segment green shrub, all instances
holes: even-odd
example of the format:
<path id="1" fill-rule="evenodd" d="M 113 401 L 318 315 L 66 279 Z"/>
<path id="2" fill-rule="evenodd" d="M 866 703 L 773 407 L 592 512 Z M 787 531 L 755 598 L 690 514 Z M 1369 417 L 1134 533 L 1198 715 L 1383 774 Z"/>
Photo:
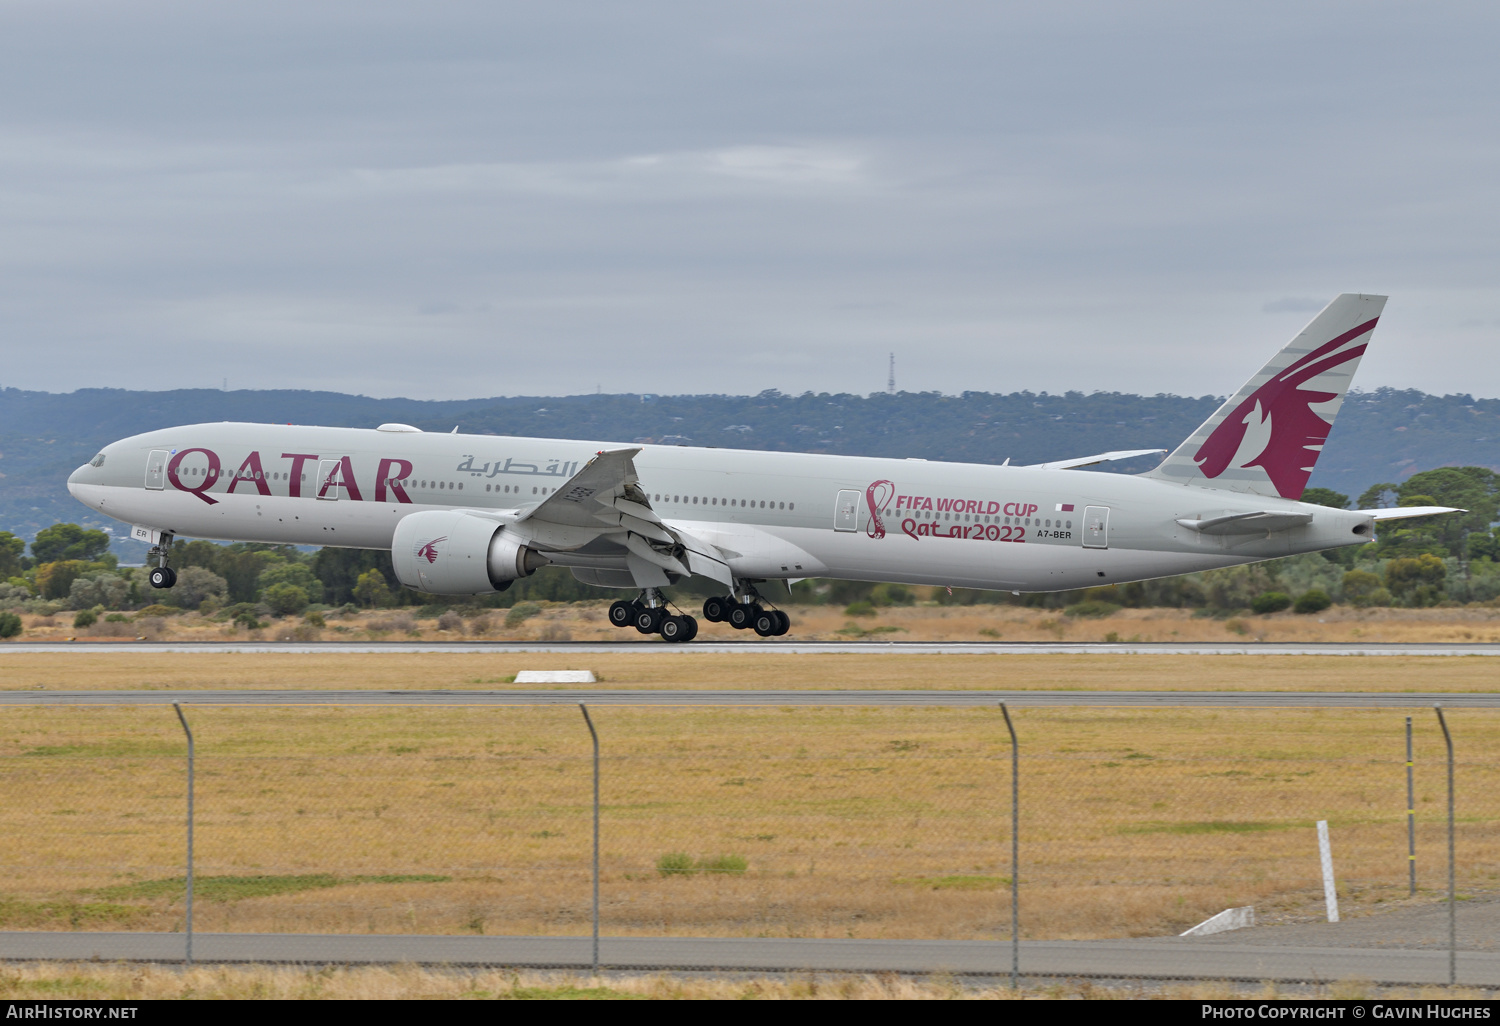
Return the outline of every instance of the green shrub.
<path id="1" fill-rule="evenodd" d="M 1442 560 L 1429 552 L 1418 556 L 1393 559 L 1386 565 L 1385 582 L 1388 592 L 1401 600 L 1403 604 L 1416 607 L 1434 605 L 1443 598 L 1443 584 L 1446 577 L 1446 568 Z"/>
<path id="2" fill-rule="evenodd" d="M 130 617 L 122 613 L 109 613 L 105 618 L 105 622 L 129 622 Z"/>
<path id="3" fill-rule="evenodd" d="M 11 612 L 0 612 L 0 638 L 8 638 L 17 636 L 22 633 L 23 627 L 20 617 Z"/>
<path id="4" fill-rule="evenodd" d="M 307 613 L 304 618 L 305 622 L 310 625 L 315 627 L 322 628 L 326 626 L 326 622 L 323 616 L 319 612 L 313 611 Z"/>
<path id="5" fill-rule="evenodd" d="M 909 588 L 901 584 L 894 584 L 884 583 L 876 585 L 872 590 L 870 600 L 873 605 L 880 606 L 901 606 L 914 604 L 916 598 Z"/>
<path id="6" fill-rule="evenodd" d="M 1097 600 L 1085 600 L 1066 607 L 1063 614 L 1072 617 L 1097 618 L 1109 617 L 1119 611 L 1122 607 L 1115 603 Z"/>
<path id="7" fill-rule="evenodd" d="M 506 616 L 505 623 L 506 628 L 514 628 L 530 618 L 539 614 L 542 610 L 541 606 L 534 602 L 520 602 L 511 607 Z"/>
<path id="8" fill-rule="evenodd" d="M 97 614 L 91 609 L 87 609 L 77 612 L 73 620 L 73 628 L 85 628 L 93 626 L 97 621 Z"/>
<path id="9" fill-rule="evenodd" d="M 853 617 L 871 617 L 877 615 L 877 610 L 873 603 L 865 600 L 850 603 L 845 609 L 845 615 Z"/>
<path id="10" fill-rule="evenodd" d="M 1304 593 L 1297 599 L 1293 609 L 1297 614 L 1310 614 L 1320 612 L 1332 606 L 1332 599 L 1321 589 L 1314 588 Z"/>
<path id="11" fill-rule="evenodd" d="M 709 858 L 694 860 L 692 856 L 681 852 L 671 852 L 658 858 L 656 865 L 659 874 L 665 877 L 675 875 L 691 875 L 696 873 L 731 874 L 744 874 L 748 868 L 748 861 L 741 855 L 721 855 Z"/>
<path id="12" fill-rule="evenodd" d="M 273 612 L 278 615 L 295 615 L 305 610 L 309 603 L 308 591 L 298 585 L 287 583 L 276 583 L 265 589 L 263 599 Z"/>
<path id="13" fill-rule="evenodd" d="M 233 617 L 233 623 L 240 626 L 244 626 L 246 629 L 253 630 L 264 628 L 267 624 L 259 620 L 255 612 L 252 608 L 251 610 L 242 610 Z"/>
<path id="14" fill-rule="evenodd" d="M 744 857 L 736 855 L 720 855 L 712 858 L 699 860 L 696 867 L 699 872 L 725 874 L 744 874 L 748 867 L 748 862 Z"/>
<path id="15" fill-rule="evenodd" d="M 1377 605 L 1388 605 L 1390 601 L 1390 593 L 1383 585 L 1380 577 L 1372 573 L 1357 569 L 1346 572 L 1342 579 L 1341 585 L 1345 601 L 1357 607 L 1365 607 Z"/>
<path id="16" fill-rule="evenodd" d="M 1251 601 L 1251 610 L 1258 614 L 1269 614 L 1282 611 L 1292 606 L 1292 598 L 1284 592 L 1263 592 Z"/>
<path id="17" fill-rule="evenodd" d="M 182 614 L 183 610 L 176 607 L 160 604 L 151 604 L 136 612 L 136 619 L 147 617 L 156 617 Z"/>
<path id="18" fill-rule="evenodd" d="M 693 871 L 694 860 L 689 854 L 678 852 L 663 854 L 657 861 L 656 868 L 663 877 L 674 875 L 687 875 Z"/>

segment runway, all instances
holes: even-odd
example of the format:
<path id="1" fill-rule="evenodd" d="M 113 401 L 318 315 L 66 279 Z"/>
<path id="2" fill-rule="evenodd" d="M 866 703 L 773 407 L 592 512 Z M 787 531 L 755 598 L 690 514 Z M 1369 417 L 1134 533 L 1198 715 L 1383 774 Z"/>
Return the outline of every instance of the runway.
<path id="1" fill-rule="evenodd" d="M 962 707 L 995 706 L 1004 701 L 1011 708 L 1045 707 L 1352 708 L 1429 708 L 1440 703 L 1446 708 L 1500 709 L 1500 693 L 1279 692 L 997 691 L 596 689 L 565 687 L 500 691 L 412 690 L 262 690 L 0 691 L 0 706 L 165 706 L 175 703 L 204 706 L 522 706 L 587 704 L 591 706 L 808 707 L 848 706 L 901 707 Z"/>
<path id="2" fill-rule="evenodd" d="M 619 643 L 581 642 L 362 642 L 358 643 L 236 642 L 213 643 L 81 641 L 75 642 L 0 642 L 0 658 L 6 653 L 89 654 L 121 653 L 264 654 L 470 654 L 547 653 L 576 655 L 673 654 L 725 654 L 810 655 L 814 654 L 975 655 L 1170 655 L 1361 656 L 1500 656 L 1500 643 L 1369 644 L 1145 643 L 871 642 L 802 642 L 782 640 L 673 644 L 654 639 Z"/>
<path id="3" fill-rule="evenodd" d="M 1020 954 L 1021 973 L 1034 976 L 1308 982 L 1356 979 L 1385 984 L 1447 983 L 1448 952 L 1441 949 L 1264 946 L 1232 943 L 1202 944 L 1189 938 L 1136 940 L 1022 942 Z M 604 937 L 600 943 L 601 968 L 649 970 L 789 971 L 947 973 L 964 976 L 1008 976 L 1012 962 L 1009 941 L 942 941 Z M 198 934 L 194 936 L 194 960 L 219 963 L 380 964 L 586 969 L 591 965 L 592 945 L 589 937 L 509 937 L 400 935 Z M 181 961 L 186 947 L 184 934 L 0 932 L 0 960 Z M 1460 984 L 1500 986 L 1500 955 L 1492 951 L 1465 951 L 1457 954 Z"/>

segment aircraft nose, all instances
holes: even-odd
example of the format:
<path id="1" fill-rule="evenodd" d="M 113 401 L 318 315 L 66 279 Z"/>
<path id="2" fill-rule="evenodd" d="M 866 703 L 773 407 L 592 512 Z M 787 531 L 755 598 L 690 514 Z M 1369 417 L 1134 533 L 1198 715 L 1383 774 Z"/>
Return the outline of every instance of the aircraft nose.
<path id="1" fill-rule="evenodd" d="M 67 480 L 67 486 L 69 491 L 73 496 L 78 497 L 78 487 L 83 484 L 86 474 L 91 468 L 87 463 L 72 472 Z"/>

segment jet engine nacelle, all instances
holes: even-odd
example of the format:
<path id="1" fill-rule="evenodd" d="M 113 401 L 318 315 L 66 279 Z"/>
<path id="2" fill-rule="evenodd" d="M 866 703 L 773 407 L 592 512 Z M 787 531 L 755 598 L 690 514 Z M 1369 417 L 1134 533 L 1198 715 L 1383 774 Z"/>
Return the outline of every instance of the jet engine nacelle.
<path id="1" fill-rule="evenodd" d="M 392 544 L 392 560 L 399 582 L 407 588 L 431 594 L 456 595 L 486 594 L 507 589 L 513 580 L 530 575 L 550 560 L 515 540 L 502 523 L 460 511 L 426 511 L 409 514 L 397 523 Z"/>

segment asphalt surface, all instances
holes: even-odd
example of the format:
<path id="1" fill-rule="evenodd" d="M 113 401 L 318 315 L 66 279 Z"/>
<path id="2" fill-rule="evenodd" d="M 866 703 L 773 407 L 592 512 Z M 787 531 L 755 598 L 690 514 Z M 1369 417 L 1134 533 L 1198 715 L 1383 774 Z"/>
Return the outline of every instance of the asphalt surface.
<path id="1" fill-rule="evenodd" d="M 1357 979 L 1386 984 L 1447 983 L 1448 952 L 1429 949 L 1264 946 L 1238 943 L 1209 944 L 1174 938 L 1153 940 L 1024 942 L 1019 953 L 1021 973 L 1040 976 L 1314 982 Z M 1010 972 L 1011 948 L 1009 942 L 605 937 L 600 941 L 600 965 L 608 968 L 746 971 L 923 972 L 1003 976 Z M 588 937 L 510 937 L 373 935 L 196 934 L 193 941 L 195 960 L 209 962 L 408 964 L 545 968 L 588 968 L 593 949 Z M 184 934 L 0 932 L 0 960 L 180 961 L 185 955 Z M 1483 986 L 1500 986 L 1500 953 L 1465 951 L 1458 955 L 1458 982 Z"/>
<path id="2" fill-rule="evenodd" d="M 1431 902 L 1408 907 L 1383 906 L 1380 910 L 1345 916 L 1339 923 L 1313 922 L 1262 925 L 1193 939 L 1198 944 L 1212 945 L 1288 946 L 1435 949 L 1446 951 L 1449 943 L 1449 910 L 1446 902 Z M 1457 903 L 1454 918 L 1457 948 L 1470 951 L 1500 952 L 1500 900 L 1471 897 Z"/>
<path id="3" fill-rule="evenodd" d="M 784 707 L 789 706 L 993 706 L 1003 702 L 1015 708 L 1081 706 L 1154 707 L 1377 708 L 1429 708 L 1438 703 L 1447 708 L 1500 708 L 1500 693 L 1404 693 L 1049 691 L 743 690 L 601 689 L 561 686 L 543 690 L 471 691 L 435 690 L 234 690 L 212 691 L 174 690 L 86 691 L 20 690 L 0 691 L 0 706 L 163 706 L 178 703 L 205 706 L 395 705 L 446 706 L 532 706 L 539 705 Z"/>
<path id="4" fill-rule="evenodd" d="M 823 654 L 955 654 L 1008 655 L 1031 654 L 1176 655 L 1500 656 L 1500 644 L 1472 643 L 1436 644 L 1359 644 L 1141 643 L 810 642 L 766 639 L 729 642 L 670 644 L 653 638 L 621 643 L 581 642 L 397 642 L 352 643 L 241 642 L 209 643 L 82 641 L 70 643 L 40 642 L 0 642 L 0 656 L 7 652 L 54 653 L 138 653 L 145 652 L 262 654 L 266 653 L 321 654 L 454 653 L 500 654 L 507 653 L 613 654 L 645 653 L 712 654 L 738 653 Z"/>

